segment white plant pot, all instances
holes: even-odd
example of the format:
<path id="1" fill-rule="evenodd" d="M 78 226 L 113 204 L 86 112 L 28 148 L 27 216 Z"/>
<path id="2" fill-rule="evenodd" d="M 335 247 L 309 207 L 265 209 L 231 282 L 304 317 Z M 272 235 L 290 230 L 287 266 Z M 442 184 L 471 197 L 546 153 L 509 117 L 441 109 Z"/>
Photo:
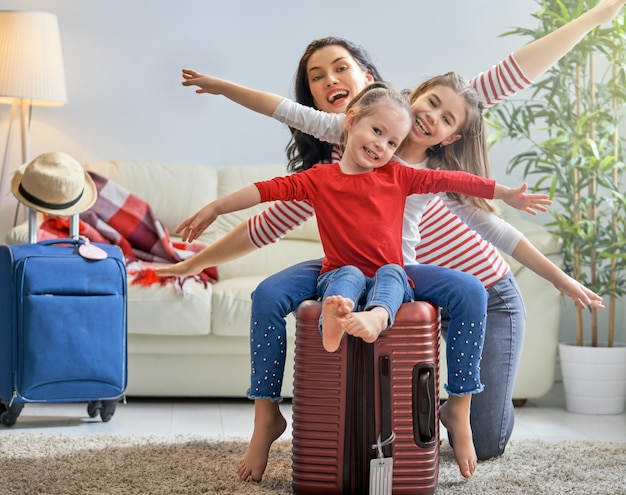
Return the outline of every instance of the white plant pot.
<path id="1" fill-rule="evenodd" d="M 587 344 L 582 346 L 566 343 L 559 343 L 559 350 L 567 410 L 574 413 L 591 414 L 620 414 L 624 412 L 626 404 L 626 344 L 616 344 L 611 348 L 604 346 L 593 347 Z"/>

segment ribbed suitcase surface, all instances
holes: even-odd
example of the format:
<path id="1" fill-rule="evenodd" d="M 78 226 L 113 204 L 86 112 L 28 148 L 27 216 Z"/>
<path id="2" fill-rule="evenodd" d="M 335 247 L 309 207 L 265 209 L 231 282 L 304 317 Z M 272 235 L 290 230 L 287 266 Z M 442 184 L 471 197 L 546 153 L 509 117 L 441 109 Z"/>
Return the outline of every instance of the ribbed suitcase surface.
<path id="1" fill-rule="evenodd" d="M 345 337 L 338 352 L 328 353 L 323 348 L 317 326 L 321 307 L 320 302 L 306 301 L 297 311 L 293 407 L 293 488 L 297 495 L 330 494 L 368 494 L 370 459 L 376 458 L 376 450 L 372 448 L 379 435 L 383 441 L 394 431 L 395 439 L 391 447 L 385 448 L 385 456 L 393 456 L 393 494 L 433 494 L 437 485 L 439 464 L 439 445 L 438 398 L 439 312 L 431 303 L 419 302 L 403 304 L 398 313 L 394 326 L 382 334 L 375 344 L 367 344 L 358 338 Z"/>

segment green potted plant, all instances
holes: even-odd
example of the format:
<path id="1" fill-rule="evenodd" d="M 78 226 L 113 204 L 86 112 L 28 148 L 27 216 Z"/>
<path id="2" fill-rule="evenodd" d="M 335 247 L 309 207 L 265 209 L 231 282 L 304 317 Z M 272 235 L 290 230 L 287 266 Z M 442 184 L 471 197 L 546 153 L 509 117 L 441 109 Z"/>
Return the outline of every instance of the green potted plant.
<path id="1" fill-rule="evenodd" d="M 490 143 L 512 140 L 526 143 L 525 149 L 511 159 L 507 171 L 521 171 L 536 191 L 549 192 L 554 202 L 547 227 L 562 240 L 564 271 L 604 297 L 608 313 L 606 328 L 601 328 L 598 310 L 576 310 L 575 345 L 559 344 L 559 348 L 568 410 L 589 413 L 622 413 L 626 397 L 626 376 L 621 385 L 615 381 L 618 370 L 626 375 L 626 346 L 615 342 L 616 309 L 618 299 L 626 293 L 626 205 L 624 177 L 623 137 L 626 108 L 626 18 L 621 14 L 609 25 L 596 28 L 567 55 L 532 86 L 530 99 L 505 102 L 491 109 L 487 115 L 487 123 L 492 129 Z M 597 2 L 586 0 L 536 0 L 540 7 L 532 16 L 539 22 L 536 28 L 515 27 L 501 36 L 527 36 L 535 40 L 577 17 Z M 574 376 L 582 379 L 584 387 L 596 396 L 583 399 L 569 381 Z M 585 357 L 575 356 L 573 365 L 568 362 L 571 350 L 585 353 Z M 609 374 L 611 382 L 597 375 L 604 367 Z M 609 388 L 621 395 L 613 399 L 607 397 Z M 611 365 L 611 355 L 621 353 Z M 583 363 L 592 363 L 588 369 Z M 588 353 L 598 354 L 589 358 Z"/>

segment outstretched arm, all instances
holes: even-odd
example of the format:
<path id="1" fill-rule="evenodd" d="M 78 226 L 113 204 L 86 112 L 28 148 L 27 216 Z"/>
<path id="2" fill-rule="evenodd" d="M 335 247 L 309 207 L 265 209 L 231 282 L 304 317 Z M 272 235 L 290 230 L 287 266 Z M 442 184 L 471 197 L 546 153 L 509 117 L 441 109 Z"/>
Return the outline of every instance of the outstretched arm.
<path id="1" fill-rule="evenodd" d="M 175 264 L 155 268 L 155 272 L 161 276 L 186 276 L 198 274 L 207 267 L 212 266 L 217 266 L 248 254 L 257 248 L 250 240 L 247 231 L 247 226 L 246 222 L 242 222 L 227 234 L 214 243 L 208 246 L 193 256 L 185 260 Z"/>
<path id="2" fill-rule="evenodd" d="M 509 98 L 530 86 L 534 80 L 540 77 L 574 47 L 588 33 L 594 28 L 613 19 L 624 5 L 626 0 L 601 0 L 596 6 L 562 27 L 522 47 L 510 54 L 503 60 L 486 71 L 479 74 L 473 78 L 469 82 L 481 96 L 487 108 Z"/>
<path id="3" fill-rule="evenodd" d="M 596 6 L 581 15 L 567 24 L 543 37 L 524 46 L 514 52 L 513 56 L 524 73 L 529 79 L 534 80 L 542 75 L 568 52 L 587 34 L 594 28 L 610 21 L 615 17 L 626 2 L 626 0 L 601 0 Z"/>
<path id="4" fill-rule="evenodd" d="M 603 298 L 598 295 L 565 273 L 547 258 L 530 243 L 526 238 L 522 238 L 515 249 L 512 254 L 515 259 L 532 270 L 540 276 L 549 281 L 561 292 L 573 300 L 576 305 L 583 309 L 589 306 L 599 309 L 604 309 Z"/>
<path id="5" fill-rule="evenodd" d="M 547 212 L 545 205 L 551 206 L 552 202 L 547 194 L 526 194 L 525 192 L 529 186 L 525 183 L 517 188 L 512 188 L 500 184 L 496 184 L 494 194 L 494 199 L 498 199 L 502 200 L 509 205 L 519 210 L 524 211 L 535 216 L 538 211 Z"/>
<path id="6" fill-rule="evenodd" d="M 184 276 L 197 274 L 207 267 L 219 265 L 247 254 L 255 249 L 248 237 L 246 223 L 242 222 L 233 231 L 193 256 L 181 262 L 171 265 L 154 268 L 158 276 Z M 182 232 L 183 241 L 193 241 L 221 214 L 228 213 L 256 205 L 260 202 L 261 198 L 259 191 L 255 185 L 250 185 L 228 195 L 221 197 L 201 208 L 198 212 L 187 219 L 178 227 L 177 233 Z"/>
<path id="7" fill-rule="evenodd" d="M 193 215 L 181 223 L 175 232 L 181 234 L 183 242 L 191 242 L 197 239 L 202 232 L 217 219 L 219 215 L 244 209 L 261 203 L 261 196 L 257 187 L 253 184 L 232 193 L 217 199 L 206 205 Z"/>
<path id="8" fill-rule="evenodd" d="M 205 94 L 221 95 L 239 104 L 257 112 L 271 117 L 283 97 L 275 94 L 252 89 L 232 82 L 196 72 L 190 69 L 183 69 L 182 73 L 183 79 L 182 86 L 197 86 L 196 93 L 200 94 L 207 93 Z"/>
<path id="9" fill-rule="evenodd" d="M 196 93 L 201 94 L 223 95 L 232 101 L 258 113 L 271 117 L 282 123 L 311 135 L 322 141 L 333 143 L 338 143 L 340 139 L 342 126 L 345 114 L 329 114 L 301 104 L 278 95 L 242 86 L 235 83 L 208 75 L 199 73 L 190 69 L 183 69 L 183 86 L 197 86 Z"/>
<path id="10" fill-rule="evenodd" d="M 603 310 L 603 299 L 598 295 L 565 273 L 544 255 L 520 232 L 495 214 L 480 209 L 470 204 L 460 204 L 444 195 L 440 195 L 446 206 L 472 229 L 476 231 L 485 239 L 502 251 L 513 256 L 519 262 L 551 283 L 561 292 L 572 299 L 579 307 L 584 308 L 588 305 Z"/>

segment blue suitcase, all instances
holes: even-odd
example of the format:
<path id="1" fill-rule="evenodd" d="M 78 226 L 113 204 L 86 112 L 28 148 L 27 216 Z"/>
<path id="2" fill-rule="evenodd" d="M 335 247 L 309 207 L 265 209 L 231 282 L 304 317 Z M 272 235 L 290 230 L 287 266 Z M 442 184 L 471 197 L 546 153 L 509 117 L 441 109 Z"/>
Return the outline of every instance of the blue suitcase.
<path id="1" fill-rule="evenodd" d="M 0 422 L 6 426 L 13 426 L 26 402 L 88 402 L 87 411 L 90 417 L 100 416 L 103 421 L 109 421 L 125 391 L 127 380 L 127 296 L 126 273 L 122 253 L 119 247 L 105 244 L 92 244 L 106 253 L 106 258 L 97 260 L 85 258 L 79 254 L 79 249 L 86 241 L 68 238 L 21 245 L 0 246 Z"/>

